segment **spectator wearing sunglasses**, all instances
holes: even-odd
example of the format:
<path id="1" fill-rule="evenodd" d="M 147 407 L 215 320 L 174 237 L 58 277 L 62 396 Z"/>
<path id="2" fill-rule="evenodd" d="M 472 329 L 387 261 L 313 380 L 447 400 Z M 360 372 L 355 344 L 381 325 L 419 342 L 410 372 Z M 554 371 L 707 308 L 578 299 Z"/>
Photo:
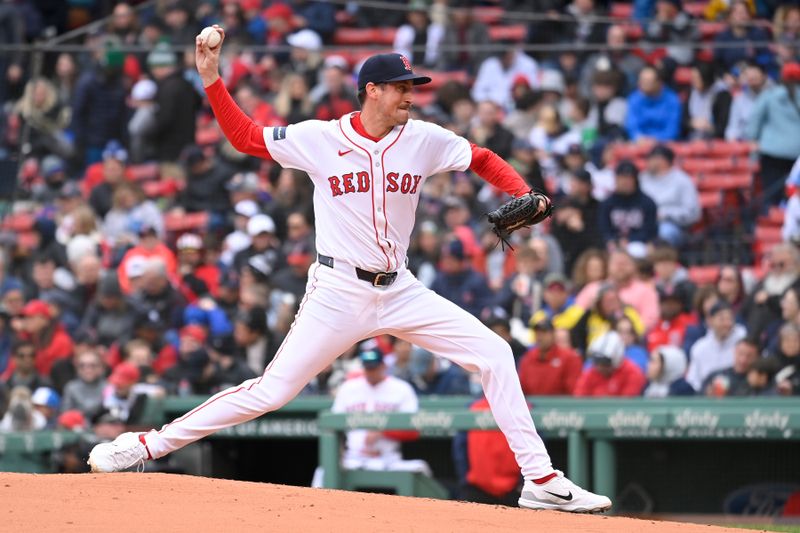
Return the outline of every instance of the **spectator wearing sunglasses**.
<path id="1" fill-rule="evenodd" d="M 106 385 L 105 370 L 100 354 L 94 350 L 88 350 L 79 355 L 75 363 L 77 373 L 77 377 L 69 382 L 65 386 L 62 406 L 64 411 L 79 410 L 88 421 L 101 413 L 103 400 L 103 391 Z"/>
<path id="2" fill-rule="evenodd" d="M 766 257 L 767 261 L 767 271 L 765 276 L 754 288 L 744 305 L 741 315 L 745 318 L 748 332 L 752 337 L 762 340 L 762 336 L 768 324 L 781 318 L 780 299 L 786 290 L 797 283 L 800 278 L 800 251 L 790 243 L 779 243 L 770 249 Z"/>

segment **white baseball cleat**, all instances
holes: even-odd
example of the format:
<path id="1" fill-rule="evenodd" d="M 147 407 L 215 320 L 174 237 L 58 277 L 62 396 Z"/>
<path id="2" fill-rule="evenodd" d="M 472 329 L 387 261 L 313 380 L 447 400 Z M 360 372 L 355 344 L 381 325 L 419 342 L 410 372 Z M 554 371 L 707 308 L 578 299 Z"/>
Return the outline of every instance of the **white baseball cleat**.
<path id="1" fill-rule="evenodd" d="M 572 482 L 560 471 L 556 471 L 556 477 L 540 485 L 526 479 L 518 502 L 520 507 L 534 509 L 555 510 L 580 513 L 593 513 L 606 511 L 611 508 L 611 500 L 607 497 L 593 493 L 583 489 Z"/>
<path id="2" fill-rule="evenodd" d="M 107 473 L 123 471 L 138 465 L 143 465 L 145 461 L 151 458 L 144 442 L 143 434 L 127 432 L 120 435 L 112 442 L 99 444 L 94 447 L 89 455 L 88 463 L 92 472 L 101 473 Z"/>

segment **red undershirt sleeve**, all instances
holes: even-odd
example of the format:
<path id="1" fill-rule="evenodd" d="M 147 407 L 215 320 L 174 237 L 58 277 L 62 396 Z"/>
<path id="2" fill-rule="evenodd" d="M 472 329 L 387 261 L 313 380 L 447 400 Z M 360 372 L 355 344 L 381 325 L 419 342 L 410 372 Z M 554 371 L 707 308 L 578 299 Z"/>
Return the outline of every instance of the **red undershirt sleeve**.
<path id="1" fill-rule="evenodd" d="M 218 78 L 215 82 L 205 88 L 206 93 L 215 116 L 224 134 L 237 151 L 250 155 L 271 160 L 273 159 L 267 149 L 263 135 L 263 128 L 252 121 L 237 105 L 225 87 L 222 79 Z"/>
<path id="2" fill-rule="evenodd" d="M 496 154 L 490 150 L 470 143 L 472 151 L 472 159 L 469 168 L 484 180 L 514 197 L 527 192 L 531 189 L 520 175 L 509 164 Z"/>

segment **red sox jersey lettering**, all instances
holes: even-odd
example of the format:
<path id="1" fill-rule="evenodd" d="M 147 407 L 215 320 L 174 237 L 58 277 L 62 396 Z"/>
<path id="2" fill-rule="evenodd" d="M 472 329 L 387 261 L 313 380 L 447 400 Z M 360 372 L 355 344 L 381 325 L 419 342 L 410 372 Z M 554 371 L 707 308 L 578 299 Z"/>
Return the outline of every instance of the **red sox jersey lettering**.
<path id="1" fill-rule="evenodd" d="M 414 222 L 420 191 L 426 177 L 442 172 L 468 169 L 472 159 L 471 148 L 467 140 L 435 124 L 414 120 L 397 126 L 377 142 L 361 136 L 353 128 L 349 114 L 336 121 L 308 121 L 288 126 L 281 135 L 276 135 L 273 128 L 264 128 L 264 139 L 270 154 L 281 166 L 307 171 L 315 186 L 313 202 L 317 219 L 317 251 L 369 271 L 394 271 L 404 262 Z"/>
<path id="2" fill-rule="evenodd" d="M 361 193 L 370 191 L 370 176 L 367 171 L 345 173 L 341 176 L 332 176 L 328 178 L 332 196 L 340 196 L 344 194 L 357 192 Z M 399 192 L 403 194 L 416 194 L 419 185 L 422 179 L 421 175 L 413 175 L 406 173 L 401 174 L 397 172 L 388 172 L 386 175 L 387 186 L 385 192 L 390 193 Z"/>

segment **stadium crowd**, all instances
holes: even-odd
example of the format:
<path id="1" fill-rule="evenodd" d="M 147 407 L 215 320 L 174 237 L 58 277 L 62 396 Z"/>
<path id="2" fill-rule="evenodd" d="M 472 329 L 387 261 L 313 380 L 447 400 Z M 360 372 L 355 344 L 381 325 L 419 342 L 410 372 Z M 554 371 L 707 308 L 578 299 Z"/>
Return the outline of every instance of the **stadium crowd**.
<path id="1" fill-rule="evenodd" d="M 551 222 L 513 234 L 514 251 L 498 246 L 481 215 L 505 201 L 504 194 L 468 172 L 430 176 L 423 185 L 409 257 L 410 267 L 424 284 L 480 318 L 513 346 L 525 394 L 658 397 L 688 393 L 721 396 L 800 394 L 800 192 L 800 169 L 791 170 L 800 154 L 800 66 L 797 62 L 800 5 L 762 0 L 712 0 L 691 11 L 678 0 L 637 0 L 633 6 L 592 1 L 504 0 L 500 2 L 393 2 L 400 9 L 386 10 L 319 1 L 157 1 L 138 8 L 125 3 L 18 1 L 0 3 L 0 44 L 26 44 L 107 14 L 107 21 L 81 36 L 86 52 L 49 53 L 36 73 L 24 53 L 0 52 L 0 162 L 12 162 L 19 171 L 8 177 L 0 280 L 0 430 L 88 426 L 107 420 L 135 423 L 147 396 L 210 394 L 263 372 L 289 329 L 315 258 L 311 183 L 303 173 L 236 153 L 216 126 L 194 67 L 193 39 L 202 27 L 219 22 L 226 30 L 222 78 L 240 106 L 260 125 L 289 124 L 308 119 L 330 120 L 358 109 L 353 74 L 369 50 L 333 48 L 345 30 L 393 26 L 391 47 L 434 74 L 433 90 L 420 91 L 415 117 L 436 122 L 507 159 L 532 186 L 549 191 L 557 207 Z M 784 221 L 782 238 L 759 252 L 760 265 L 724 264 L 709 283 L 695 283 L 684 265 L 694 236 L 708 221 L 701 171 L 689 168 L 688 147 L 736 147 L 735 166 L 749 175 L 743 196 L 760 214 L 775 213 Z M 378 338 L 354 347 L 308 385 L 304 394 L 333 394 L 347 378 L 362 373 L 358 351 L 378 348 L 389 373 L 410 383 L 418 394 L 479 394 L 475 377 L 398 338 Z M 516 37 L 497 29 L 514 27 L 479 15 L 497 9 L 526 30 Z M 613 17 L 621 9 L 633 19 Z M 704 35 L 710 20 L 716 33 Z"/>

